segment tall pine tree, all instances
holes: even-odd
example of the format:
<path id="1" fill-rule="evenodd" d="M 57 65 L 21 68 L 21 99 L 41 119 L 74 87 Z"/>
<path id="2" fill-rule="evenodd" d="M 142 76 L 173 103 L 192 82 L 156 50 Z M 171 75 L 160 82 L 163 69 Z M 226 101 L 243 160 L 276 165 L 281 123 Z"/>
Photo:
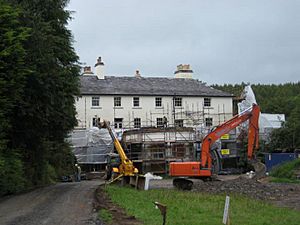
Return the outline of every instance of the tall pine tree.
<path id="1" fill-rule="evenodd" d="M 67 23 L 70 18 L 70 13 L 64 9 L 69 1 L 63 0 L 14 0 L 13 3 L 18 7 L 22 8 L 23 12 L 22 16 L 20 20 L 23 26 L 30 28 L 30 35 L 24 45 L 26 52 L 25 64 L 29 72 L 25 81 L 22 97 L 14 112 L 13 129 L 12 137 L 13 148 L 22 149 L 23 159 L 25 167 L 25 174 L 28 181 L 33 185 L 42 185 L 50 182 L 57 175 L 64 172 L 72 162 L 72 156 L 69 146 L 65 142 L 65 138 L 70 130 L 76 125 L 74 101 L 74 96 L 78 95 L 78 84 L 79 68 L 77 64 L 78 58 L 72 46 L 72 36 L 70 31 L 66 27 Z"/>
<path id="2" fill-rule="evenodd" d="M 13 7 L 4 0 L 0 0 L 0 178 L 0 194 L 11 193 L 16 192 L 24 188 L 25 182 L 23 178 L 23 164 L 20 149 L 14 147 L 12 140 L 15 127 L 13 125 L 15 121 L 14 112 L 16 108 L 22 100 L 24 92 L 24 87 L 27 79 L 28 71 L 25 65 L 26 53 L 23 46 L 27 39 L 29 34 L 29 29 L 21 25 L 19 21 L 21 11 L 19 8 Z"/>

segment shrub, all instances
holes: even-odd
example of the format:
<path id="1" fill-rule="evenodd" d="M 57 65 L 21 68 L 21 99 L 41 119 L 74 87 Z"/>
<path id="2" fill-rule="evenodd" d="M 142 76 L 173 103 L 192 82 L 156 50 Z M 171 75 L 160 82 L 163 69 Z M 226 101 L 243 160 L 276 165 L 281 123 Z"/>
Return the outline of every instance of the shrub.
<path id="1" fill-rule="evenodd" d="M 10 155 L 0 156 L 0 178 L 1 176 L 0 183 L 0 195 L 11 194 L 16 193 L 23 190 L 25 186 L 26 181 L 24 178 L 22 161 L 19 159 L 19 155 L 17 154 L 12 154 Z"/>
<path id="2" fill-rule="evenodd" d="M 295 171 L 299 169 L 300 169 L 300 159 L 295 159 L 297 160 L 290 161 L 282 164 L 272 169 L 270 175 L 274 177 L 281 178 L 285 178 L 294 180 L 296 177 Z"/>

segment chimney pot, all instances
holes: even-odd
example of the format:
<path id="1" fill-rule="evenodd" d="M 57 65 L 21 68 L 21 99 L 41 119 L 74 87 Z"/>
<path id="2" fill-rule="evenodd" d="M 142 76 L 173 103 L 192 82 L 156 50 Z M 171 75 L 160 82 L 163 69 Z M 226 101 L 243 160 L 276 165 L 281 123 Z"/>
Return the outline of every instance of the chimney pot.
<path id="1" fill-rule="evenodd" d="M 137 71 L 136 69 L 135 77 L 140 78 L 141 78 L 141 76 L 138 69 Z"/>
<path id="2" fill-rule="evenodd" d="M 99 56 L 95 65 L 95 67 L 99 65 L 104 65 L 103 61 L 102 63 L 102 58 L 100 57 Z"/>
<path id="3" fill-rule="evenodd" d="M 83 75 L 89 75 L 93 74 L 93 73 L 90 66 L 85 66 L 83 69 Z"/>
<path id="4" fill-rule="evenodd" d="M 179 78 L 192 79 L 193 71 L 190 66 L 190 64 L 180 64 L 178 65 L 177 66 L 177 70 L 173 73 L 175 74 L 175 78 Z"/>
<path id="5" fill-rule="evenodd" d="M 95 72 L 98 79 L 105 79 L 104 74 L 105 74 L 104 71 L 104 63 L 102 61 L 101 57 L 98 57 L 97 61 L 95 65 L 95 71 L 97 72 Z"/>

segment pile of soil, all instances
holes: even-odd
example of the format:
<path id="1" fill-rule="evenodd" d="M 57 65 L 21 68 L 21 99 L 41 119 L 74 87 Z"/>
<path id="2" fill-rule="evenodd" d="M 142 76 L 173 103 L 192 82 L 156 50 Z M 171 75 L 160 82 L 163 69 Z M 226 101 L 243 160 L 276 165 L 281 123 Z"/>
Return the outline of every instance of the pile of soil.
<path id="1" fill-rule="evenodd" d="M 260 182 L 253 179 L 249 179 L 242 177 L 238 178 L 233 180 L 223 181 L 218 181 L 204 182 L 194 183 L 193 190 L 191 191 L 199 192 L 203 192 L 215 194 L 226 194 L 235 193 L 243 195 L 248 197 L 257 199 L 264 200 L 275 203 L 280 206 L 284 206 L 300 210 L 300 184 L 280 184 L 276 183 Z"/>
<path id="2" fill-rule="evenodd" d="M 138 220 L 133 216 L 128 216 L 123 208 L 121 208 L 112 202 L 108 195 L 104 190 L 104 186 L 100 186 L 96 191 L 95 194 L 94 209 L 95 207 L 96 211 L 101 211 L 99 210 L 104 209 L 110 212 L 112 216 L 112 223 L 110 224 L 119 225 L 139 225 L 144 224 Z M 96 224 L 99 225 L 109 225 L 101 221 L 98 217 Z"/>

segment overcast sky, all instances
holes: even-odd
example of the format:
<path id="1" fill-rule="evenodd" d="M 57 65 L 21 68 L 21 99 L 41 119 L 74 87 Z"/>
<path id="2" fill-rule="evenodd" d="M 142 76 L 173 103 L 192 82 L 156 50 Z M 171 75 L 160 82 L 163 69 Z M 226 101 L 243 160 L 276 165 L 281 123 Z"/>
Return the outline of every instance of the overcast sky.
<path id="1" fill-rule="evenodd" d="M 225 0 L 153 0 L 149 1 L 135 0 L 71 0 L 68 9 L 74 11 L 72 20 L 69 25 L 75 40 L 74 47 L 82 63 L 93 66 L 98 56 L 102 56 L 105 66 L 106 74 L 116 76 L 133 75 L 138 68 L 142 76 L 162 76 L 173 77 L 177 64 L 190 64 L 194 72 L 194 78 L 201 80 L 209 84 L 238 83 L 242 82 L 259 83 L 283 83 L 300 81 L 300 0 L 237 0 L 233 1 Z"/>

